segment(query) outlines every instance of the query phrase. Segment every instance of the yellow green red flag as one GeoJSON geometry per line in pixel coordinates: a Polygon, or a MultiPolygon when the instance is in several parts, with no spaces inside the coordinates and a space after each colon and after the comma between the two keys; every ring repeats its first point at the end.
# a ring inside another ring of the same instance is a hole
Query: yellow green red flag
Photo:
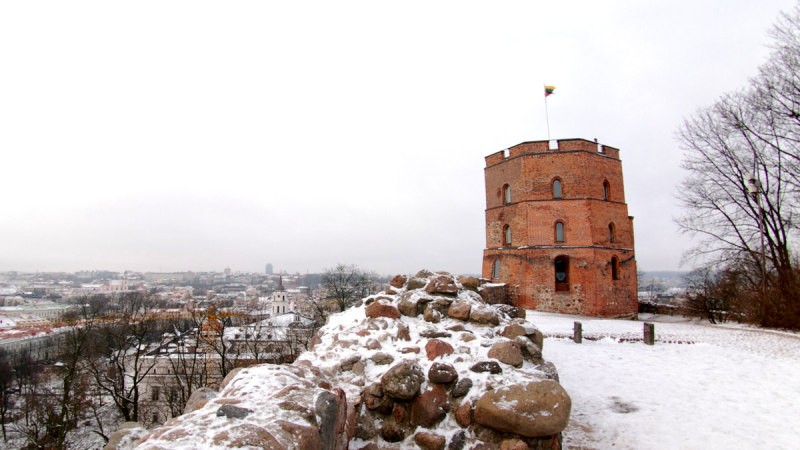
{"type": "Polygon", "coordinates": [[[545,97],[549,96],[549,95],[553,94],[554,90],[555,90],[555,86],[549,85],[545,85],[544,87],[545,93],[545,97]]]}

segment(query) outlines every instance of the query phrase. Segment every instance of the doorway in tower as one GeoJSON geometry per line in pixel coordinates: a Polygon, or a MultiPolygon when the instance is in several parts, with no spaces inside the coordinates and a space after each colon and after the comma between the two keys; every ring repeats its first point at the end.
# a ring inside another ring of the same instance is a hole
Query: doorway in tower
{"type": "Polygon", "coordinates": [[[569,257],[564,255],[559,255],[554,260],[555,291],[560,292],[569,292],[569,257]]]}

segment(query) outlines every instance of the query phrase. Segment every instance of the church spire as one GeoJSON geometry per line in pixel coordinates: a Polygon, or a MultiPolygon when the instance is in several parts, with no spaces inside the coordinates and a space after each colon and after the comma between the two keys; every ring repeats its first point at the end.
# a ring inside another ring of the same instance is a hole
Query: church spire
{"type": "Polygon", "coordinates": [[[283,285],[282,284],[282,275],[283,274],[279,275],[279,283],[275,290],[278,291],[284,291],[285,289],[283,285]]]}

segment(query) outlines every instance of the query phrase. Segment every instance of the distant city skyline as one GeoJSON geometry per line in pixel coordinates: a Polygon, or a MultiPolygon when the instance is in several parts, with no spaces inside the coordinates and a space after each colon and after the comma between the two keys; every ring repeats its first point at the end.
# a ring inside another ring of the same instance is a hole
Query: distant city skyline
{"type": "Polygon", "coordinates": [[[411,273],[424,269],[479,274],[484,246],[484,156],[528,140],[586,138],[620,149],[629,211],[634,217],[637,262],[642,271],[677,270],[691,239],[679,233],[671,218],[681,215],[674,194],[684,174],[674,133],[684,119],[726,93],[743,87],[770,53],[768,31],[780,13],[797,5],[791,0],[730,0],[651,2],[581,0],[562,4],[515,1],[491,5],[452,1],[390,5],[364,1],[212,4],[181,1],[150,5],[85,2],[8,2],[0,4],[0,47],[5,67],[0,74],[0,143],[0,271],[132,270],[161,272],[231,270],[263,273],[269,261],[277,272],[319,272],[343,262],[384,274],[411,273]],[[546,117],[543,86],[555,86],[546,117]]]}

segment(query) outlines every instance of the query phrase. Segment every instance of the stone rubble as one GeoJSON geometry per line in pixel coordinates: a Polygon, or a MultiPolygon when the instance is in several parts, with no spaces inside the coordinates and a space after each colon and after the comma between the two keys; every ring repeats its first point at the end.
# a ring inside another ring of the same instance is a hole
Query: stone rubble
{"type": "Polygon", "coordinates": [[[394,449],[411,448],[434,449],[560,449],[562,432],[568,423],[572,400],[560,385],[554,365],[542,359],[543,334],[524,319],[524,311],[507,304],[504,285],[493,284],[485,286],[476,278],[457,278],[447,273],[422,271],[413,276],[398,275],[391,280],[385,292],[365,298],[364,305],[333,317],[319,332],[312,348],[291,365],[265,365],[236,370],[229,375],[218,394],[202,389],[183,415],[145,433],[138,427],[125,427],[106,449],[157,449],[254,447],[276,449],[394,449]],[[124,436],[135,432],[146,436],[137,440],[124,436]]]}

